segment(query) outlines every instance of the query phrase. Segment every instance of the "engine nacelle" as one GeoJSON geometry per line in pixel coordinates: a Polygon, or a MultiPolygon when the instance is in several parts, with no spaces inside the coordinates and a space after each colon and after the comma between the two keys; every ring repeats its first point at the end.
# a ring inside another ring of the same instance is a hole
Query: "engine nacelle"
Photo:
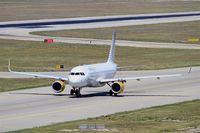
{"type": "Polygon", "coordinates": [[[52,89],[53,87],[54,92],[59,93],[61,93],[65,88],[65,82],[60,80],[57,80],[59,81],[55,81],[52,85],[52,89]]]}
{"type": "Polygon", "coordinates": [[[118,94],[123,92],[125,87],[123,82],[114,82],[111,87],[112,87],[112,89],[113,93],[118,94]]]}

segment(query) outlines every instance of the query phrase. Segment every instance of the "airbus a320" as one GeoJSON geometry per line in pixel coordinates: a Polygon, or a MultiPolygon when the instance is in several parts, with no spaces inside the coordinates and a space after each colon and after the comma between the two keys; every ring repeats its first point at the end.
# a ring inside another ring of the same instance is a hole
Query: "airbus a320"
{"type": "Polygon", "coordinates": [[[170,77],[181,76],[181,74],[158,75],[142,76],[141,76],[117,78],[114,77],[116,73],[118,68],[119,68],[115,62],[115,42],[116,34],[117,33],[113,32],[112,39],[112,43],[110,49],[108,58],[106,62],[102,63],[85,65],[77,66],[71,69],[70,74],[65,77],[54,76],[48,75],[37,74],[26,72],[22,72],[12,71],[10,68],[10,63],[9,61],[8,69],[11,73],[27,75],[36,77],[49,78],[56,79],[56,80],[52,85],[52,87],[55,93],[60,93],[64,91],[65,87],[65,83],[67,82],[72,88],[70,92],[71,95],[74,95],[78,97],[82,95],[81,94],[80,92],[82,88],[87,87],[101,87],[107,84],[107,85],[111,86],[110,87],[109,93],[111,97],[112,95],[116,96],[124,91],[125,88],[124,83],[128,80],[137,80],[151,78],[157,78],[170,77]]]}

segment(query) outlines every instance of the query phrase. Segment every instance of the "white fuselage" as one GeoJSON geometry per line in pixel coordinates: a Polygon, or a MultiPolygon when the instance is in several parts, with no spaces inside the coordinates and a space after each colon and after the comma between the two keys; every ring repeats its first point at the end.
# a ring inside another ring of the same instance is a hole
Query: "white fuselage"
{"type": "Polygon", "coordinates": [[[95,64],[79,66],[73,68],[70,73],[68,77],[69,79],[69,84],[74,88],[92,87],[99,87],[104,85],[106,84],[102,83],[98,82],[102,79],[114,78],[112,77],[114,77],[117,70],[117,65],[115,63],[111,62],[108,62],[104,63],[95,64]]]}

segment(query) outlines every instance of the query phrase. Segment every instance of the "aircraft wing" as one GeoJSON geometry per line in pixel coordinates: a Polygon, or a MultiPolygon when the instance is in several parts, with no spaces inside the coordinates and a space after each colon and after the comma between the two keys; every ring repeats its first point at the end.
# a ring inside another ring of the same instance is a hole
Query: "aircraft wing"
{"type": "Polygon", "coordinates": [[[68,81],[68,78],[66,77],[61,77],[49,75],[38,74],[26,72],[22,72],[12,71],[10,68],[10,62],[9,60],[8,71],[15,74],[17,74],[26,75],[36,77],[45,78],[49,78],[53,79],[60,80],[68,81]]]}
{"type": "Polygon", "coordinates": [[[142,65],[134,65],[130,66],[121,66],[116,68],[119,70],[124,69],[128,69],[132,68],[133,69],[140,68],[144,68],[146,66],[142,65]]]}
{"type": "Polygon", "coordinates": [[[145,76],[131,77],[118,78],[108,79],[102,79],[98,82],[102,83],[106,83],[110,82],[121,81],[125,82],[127,80],[138,80],[152,78],[157,78],[157,79],[170,77],[183,76],[180,74],[172,74],[170,75],[155,75],[145,76]]]}
{"type": "Polygon", "coordinates": [[[48,75],[38,74],[31,73],[25,72],[19,72],[13,71],[9,71],[9,72],[17,74],[26,75],[35,77],[48,78],[60,80],[63,80],[68,81],[68,78],[55,76],[48,75]]]}

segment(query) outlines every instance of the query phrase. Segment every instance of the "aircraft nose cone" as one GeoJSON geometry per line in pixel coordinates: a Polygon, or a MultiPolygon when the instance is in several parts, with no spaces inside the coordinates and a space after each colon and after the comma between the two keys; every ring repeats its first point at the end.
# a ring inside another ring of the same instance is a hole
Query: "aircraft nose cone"
{"type": "Polygon", "coordinates": [[[86,81],[82,78],[69,78],[69,84],[74,87],[84,87],[86,83],[86,81]]]}
{"type": "Polygon", "coordinates": [[[70,83],[73,85],[78,85],[80,81],[76,80],[70,80],[70,83]]]}

